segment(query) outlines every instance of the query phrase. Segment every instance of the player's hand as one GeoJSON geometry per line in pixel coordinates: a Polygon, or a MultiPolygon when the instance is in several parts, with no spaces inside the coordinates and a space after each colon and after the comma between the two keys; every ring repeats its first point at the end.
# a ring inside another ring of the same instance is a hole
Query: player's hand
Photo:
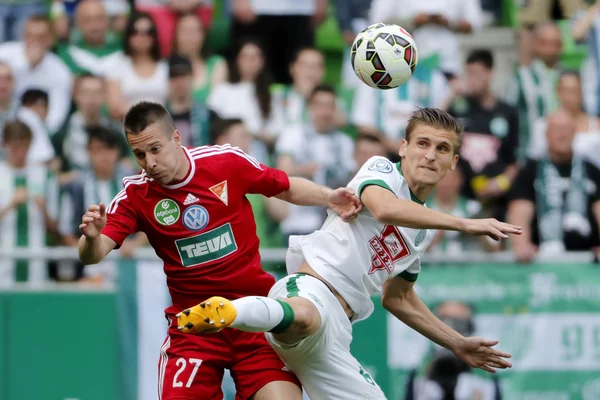
{"type": "Polygon", "coordinates": [[[467,337],[454,349],[452,349],[456,356],[472,367],[482,369],[494,374],[496,369],[502,369],[511,368],[512,364],[505,359],[511,358],[511,355],[493,348],[499,342],[496,340],[489,340],[479,337],[467,337]]]}
{"type": "Polygon", "coordinates": [[[362,204],[359,199],[350,188],[338,188],[330,193],[328,198],[329,208],[335,212],[346,222],[350,221],[357,217],[358,213],[362,210],[362,204]]]}
{"type": "Polygon", "coordinates": [[[478,236],[486,235],[495,240],[505,239],[508,238],[508,234],[520,235],[522,232],[522,227],[498,221],[492,217],[487,219],[469,219],[465,220],[464,232],[478,236]]]}
{"type": "Polygon", "coordinates": [[[105,226],[107,221],[106,212],[106,208],[103,202],[98,205],[93,205],[89,206],[87,211],[82,218],[82,223],[79,227],[83,235],[91,239],[97,238],[100,234],[105,226]]]}

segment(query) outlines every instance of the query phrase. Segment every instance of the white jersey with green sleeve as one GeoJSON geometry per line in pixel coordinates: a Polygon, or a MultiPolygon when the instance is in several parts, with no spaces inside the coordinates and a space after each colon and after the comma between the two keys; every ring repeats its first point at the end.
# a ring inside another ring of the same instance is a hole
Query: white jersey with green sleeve
{"type": "MultiPolygon", "coordinates": [[[[434,232],[420,229],[412,229],[384,224],[376,220],[365,206],[356,219],[348,224],[334,213],[330,212],[322,228],[309,235],[290,237],[289,249],[286,257],[288,273],[295,274],[304,260],[340,293],[356,314],[354,321],[365,319],[372,313],[374,307],[370,297],[375,293],[380,292],[385,281],[398,275],[409,281],[415,281],[420,271],[420,258],[433,239],[434,232]]],[[[348,185],[359,197],[367,186],[372,185],[380,186],[394,193],[398,198],[411,200],[423,204],[412,193],[402,174],[399,163],[395,164],[383,157],[376,156],[368,160],[348,185]]]]}

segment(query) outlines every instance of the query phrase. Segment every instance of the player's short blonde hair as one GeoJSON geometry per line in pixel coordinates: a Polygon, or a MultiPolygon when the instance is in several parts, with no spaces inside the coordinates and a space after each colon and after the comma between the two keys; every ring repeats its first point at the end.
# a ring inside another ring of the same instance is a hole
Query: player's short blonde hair
{"type": "Polygon", "coordinates": [[[456,134],[457,140],[454,150],[454,154],[458,154],[462,145],[463,139],[463,128],[454,117],[445,111],[437,108],[420,108],[412,114],[405,131],[405,138],[407,142],[410,142],[411,135],[417,126],[422,125],[429,126],[434,128],[453,132],[456,134]]]}

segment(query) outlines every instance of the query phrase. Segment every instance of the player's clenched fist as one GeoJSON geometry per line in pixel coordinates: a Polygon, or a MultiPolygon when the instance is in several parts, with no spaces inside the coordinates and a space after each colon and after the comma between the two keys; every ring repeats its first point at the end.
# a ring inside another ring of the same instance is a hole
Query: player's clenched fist
{"type": "Polygon", "coordinates": [[[87,211],[82,218],[82,222],[79,227],[83,235],[91,239],[98,237],[107,223],[106,212],[106,208],[103,202],[98,205],[90,205],[87,211]]]}

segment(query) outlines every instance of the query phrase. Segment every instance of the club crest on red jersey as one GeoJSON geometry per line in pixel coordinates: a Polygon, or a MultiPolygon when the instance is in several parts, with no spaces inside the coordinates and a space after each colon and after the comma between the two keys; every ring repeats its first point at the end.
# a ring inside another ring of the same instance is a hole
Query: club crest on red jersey
{"type": "Polygon", "coordinates": [[[227,182],[226,180],[213,186],[208,189],[227,206],[228,206],[228,189],[227,182]]]}

